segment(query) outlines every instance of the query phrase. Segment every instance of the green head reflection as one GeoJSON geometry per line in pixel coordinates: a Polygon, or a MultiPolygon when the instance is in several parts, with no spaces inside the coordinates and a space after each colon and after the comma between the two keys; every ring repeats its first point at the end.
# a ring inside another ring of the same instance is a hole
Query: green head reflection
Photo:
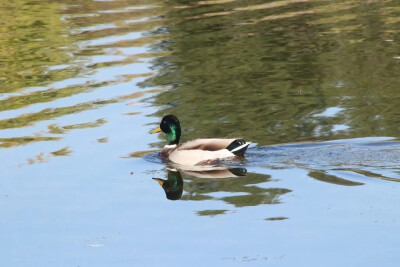
{"type": "Polygon", "coordinates": [[[165,192],[167,199],[172,200],[177,200],[181,198],[183,191],[183,180],[179,171],[168,170],[168,178],[167,180],[158,178],[152,178],[155,180],[161,185],[165,192]]]}

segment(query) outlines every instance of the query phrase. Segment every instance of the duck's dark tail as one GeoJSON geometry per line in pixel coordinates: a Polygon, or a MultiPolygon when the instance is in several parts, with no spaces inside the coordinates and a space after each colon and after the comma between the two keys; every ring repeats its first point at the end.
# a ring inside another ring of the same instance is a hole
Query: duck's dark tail
{"type": "Polygon", "coordinates": [[[242,139],[236,139],[229,145],[225,148],[227,149],[235,155],[238,156],[244,156],[244,154],[248,147],[251,143],[252,142],[246,142],[242,139]]]}

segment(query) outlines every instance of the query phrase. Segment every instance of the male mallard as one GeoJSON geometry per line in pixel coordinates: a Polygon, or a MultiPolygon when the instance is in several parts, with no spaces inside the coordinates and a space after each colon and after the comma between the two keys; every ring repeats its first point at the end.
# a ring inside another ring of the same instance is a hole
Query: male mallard
{"type": "Polygon", "coordinates": [[[198,139],[179,144],[181,133],[180,123],[177,117],[173,115],[166,115],[162,120],[159,127],[151,131],[151,133],[156,133],[162,131],[166,134],[167,140],[167,144],[161,152],[161,156],[167,158],[173,162],[183,165],[202,165],[215,160],[229,158],[237,156],[243,156],[247,148],[250,144],[250,142],[246,142],[242,139],[219,139],[215,138],[209,139],[198,139]]]}

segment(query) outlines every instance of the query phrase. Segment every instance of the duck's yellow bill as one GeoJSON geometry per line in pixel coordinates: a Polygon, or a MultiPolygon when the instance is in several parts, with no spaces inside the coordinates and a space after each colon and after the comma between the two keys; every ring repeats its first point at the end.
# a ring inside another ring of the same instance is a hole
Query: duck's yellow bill
{"type": "Polygon", "coordinates": [[[161,130],[161,128],[159,127],[155,129],[150,132],[151,134],[160,132],[161,130]]]}
{"type": "Polygon", "coordinates": [[[157,181],[162,187],[165,181],[159,178],[152,178],[152,179],[157,181]]]}

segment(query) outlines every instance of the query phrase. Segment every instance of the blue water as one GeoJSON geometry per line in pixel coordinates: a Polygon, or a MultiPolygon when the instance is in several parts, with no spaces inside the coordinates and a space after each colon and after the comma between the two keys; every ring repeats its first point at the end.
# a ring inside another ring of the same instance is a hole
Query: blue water
{"type": "Polygon", "coordinates": [[[397,111],[398,79],[396,8],[392,1],[360,3],[337,1],[331,4],[313,1],[285,1],[247,3],[239,1],[162,2],[84,1],[77,3],[69,1],[46,2],[28,1],[6,2],[0,10],[4,22],[1,26],[0,61],[0,192],[0,266],[119,266],[398,266],[400,250],[399,239],[400,148],[397,111]],[[243,159],[221,162],[218,170],[219,178],[210,178],[214,173],[176,169],[160,159],[157,153],[165,143],[164,136],[148,134],[166,113],[174,113],[182,119],[183,140],[199,137],[241,137],[253,142],[243,159]],[[180,177],[175,184],[178,197],[171,201],[155,178],[166,179],[180,177]]]}

